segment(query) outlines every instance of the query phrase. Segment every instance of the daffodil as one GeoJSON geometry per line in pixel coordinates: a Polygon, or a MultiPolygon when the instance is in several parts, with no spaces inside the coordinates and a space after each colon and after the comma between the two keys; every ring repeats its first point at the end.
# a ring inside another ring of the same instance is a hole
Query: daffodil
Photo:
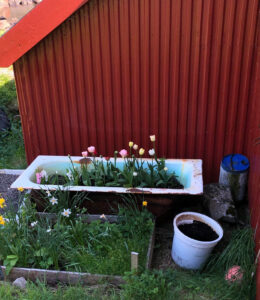
{"type": "Polygon", "coordinates": [[[51,232],[51,228],[49,226],[48,229],[46,231],[47,233],[51,232]]]}
{"type": "Polygon", "coordinates": [[[138,150],[138,145],[136,144],[134,144],[133,147],[134,150],[138,150]]]}
{"type": "Polygon", "coordinates": [[[135,177],[139,174],[137,172],[133,172],[133,176],[135,177]]]}
{"type": "Polygon", "coordinates": [[[51,193],[48,189],[48,191],[46,191],[47,196],[50,197],[51,197],[51,193]]]}
{"type": "Polygon", "coordinates": [[[3,208],[6,206],[5,203],[5,199],[4,198],[0,198],[0,207],[3,208]]]}
{"type": "Polygon", "coordinates": [[[5,225],[5,221],[3,217],[4,216],[0,216],[0,223],[1,225],[5,225]]]}
{"type": "Polygon", "coordinates": [[[54,197],[53,197],[49,200],[52,205],[58,204],[58,199],[54,197]]]}
{"type": "Polygon", "coordinates": [[[166,167],[164,167],[164,171],[167,171],[169,169],[166,167]]]}
{"type": "Polygon", "coordinates": [[[64,209],[64,210],[61,214],[66,217],[69,217],[71,213],[71,210],[69,209],[64,209]]]}
{"type": "Polygon", "coordinates": [[[105,219],[106,221],[106,217],[103,213],[100,217],[100,219],[105,219]]]}
{"type": "Polygon", "coordinates": [[[148,203],[147,201],[143,201],[142,204],[145,208],[146,207],[148,203]]]}
{"type": "Polygon", "coordinates": [[[132,148],[134,144],[131,140],[129,143],[129,147],[132,148]]]}
{"type": "Polygon", "coordinates": [[[23,187],[19,187],[17,190],[21,192],[25,191],[24,190],[24,188],[23,187]]]}
{"type": "Polygon", "coordinates": [[[35,221],[31,223],[31,227],[33,227],[37,225],[38,221],[35,221]]]}

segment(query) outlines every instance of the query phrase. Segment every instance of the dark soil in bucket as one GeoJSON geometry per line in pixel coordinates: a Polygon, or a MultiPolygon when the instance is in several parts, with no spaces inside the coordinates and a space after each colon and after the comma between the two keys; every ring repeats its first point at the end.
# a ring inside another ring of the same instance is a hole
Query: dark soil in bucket
{"type": "Polygon", "coordinates": [[[200,241],[211,241],[215,240],[219,237],[218,235],[211,227],[204,223],[199,221],[194,220],[193,223],[183,224],[179,225],[178,227],[181,232],[187,236],[193,239],[200,241]]]}

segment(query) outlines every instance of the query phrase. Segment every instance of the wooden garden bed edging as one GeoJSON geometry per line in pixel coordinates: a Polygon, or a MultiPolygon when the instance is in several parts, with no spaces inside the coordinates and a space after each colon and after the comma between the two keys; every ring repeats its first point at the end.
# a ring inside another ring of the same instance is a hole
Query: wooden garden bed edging
{"type": "MultiPolygon", "coordinates": [[[[66,271],[50,270],[29,268],[16,267],[12,268],[12,269],[8,275],[6,275],[6,266],[0,266],[0,278],[1,276],[1,270],[5,281],[6,280],[13,281],[19,277],[23,277],[27,280],[35,282],[37,280],[43,281],[51,285],[55,284],[59,282],[66,284],[75,285],[79,283],[89,285],[93,285],[98,284],[105,281],[111,284],[116,285],[120,285],[125,283],[125,282],[122,276],[97,274],[76,272],[66,271]]],[[[114,223],[118,221],[118,216],[110,215],[105,215],[105,218],[100,218],[100,215],[78,215],[85,219],[86,217],[86,222],[91,222],[95,220],[108,221],[114,223]]],[[[155,227],[154,225],[151,236],[149,241],[147,254],[146,269],[150,269],[151,265],[154,245],[155,235],[155,227]]],[[[54,220],[57,218],[57,215],[52,213],[37,213],[39,218],[43,217],[47,217],[54,220]]]]}

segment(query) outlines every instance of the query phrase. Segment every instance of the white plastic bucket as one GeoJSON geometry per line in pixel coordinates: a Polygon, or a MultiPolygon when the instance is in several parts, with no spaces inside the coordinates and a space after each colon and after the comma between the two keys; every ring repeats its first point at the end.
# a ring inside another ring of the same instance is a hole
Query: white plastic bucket
{"type": "Polygon", "coordinates": [[[223,230],[221,226],[216,221],[209,217],[205,215],[193,212],[185,212],[179,214],[175,217],[173,222],[174,230],[174,234],[172,248],[172,257],[175,263],[179,266],[186,269],[201,269],[215,246],[223,237],[223,230]],[[187,236],[180,231],[178,227],[179,225],[184,224],[192,223],[194,220],[202,222],[209,226],[217,233],[218,237],[216,240],[204,242],[193,239],[187,236]]]}

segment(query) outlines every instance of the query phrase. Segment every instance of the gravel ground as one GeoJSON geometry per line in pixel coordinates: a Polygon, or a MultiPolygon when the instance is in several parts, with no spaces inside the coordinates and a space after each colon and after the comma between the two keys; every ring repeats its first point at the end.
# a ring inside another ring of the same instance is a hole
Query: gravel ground
{"type": "MultiPolygon", "coordinates": [[[[6,201],[7,208],[4,209],[9,209],[13,208],[17,210],[19,197],[20,196],[20,192],[15,189],[11,189],[10,186],[16,179],[18,177],[17,175],[1,174],[0,175],[0,193],[1,195],[6,201]]],[[[2,213],[2,211],[4,210],[0,209],[0,213],[2,213]]]]}

